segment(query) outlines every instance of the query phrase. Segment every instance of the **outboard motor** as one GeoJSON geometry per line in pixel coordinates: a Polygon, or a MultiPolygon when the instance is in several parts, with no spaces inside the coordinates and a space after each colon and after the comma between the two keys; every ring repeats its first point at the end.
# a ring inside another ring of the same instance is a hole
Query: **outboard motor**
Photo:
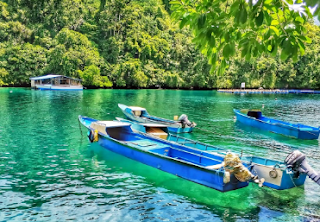
{"type": "Polygon", "coordinates": [[[181,122],[183,127],[188,126],[190,127],[194,125],[195,124],[191,123],[188,119],[188,116],[186,114],[182,114],[178,119],[179,122],[181,122]]]}
{"type": "Polygon", "coordinates": [[[315,172],[309,164],[307,163],[306,156],[298,150],[295,150],[295,151],[288,155],[286,159],[285,158],[285,162],[288,168],[290,168],[294,171],[292,172],[305,173],[311,178],[311,179],[319,185],[320,185],[320,173],[315,172]]]}

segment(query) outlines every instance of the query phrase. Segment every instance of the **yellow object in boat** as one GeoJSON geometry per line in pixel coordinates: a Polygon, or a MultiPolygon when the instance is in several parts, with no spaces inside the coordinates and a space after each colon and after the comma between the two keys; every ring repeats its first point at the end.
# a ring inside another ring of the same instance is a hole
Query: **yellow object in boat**
{"type": "Polygon", "coordinates": [[[163,139],[167,139],[168,135],[167,133],[162,130],[163,129],[152,127],[150,127],[146,129],[147,133],[160,138],[163,139]]]}
{"type": "Polygon", "coordinates": [[[99,139],[98,134],[98,130],[94,130],[94,137],[93,142],[97,142],[99,139]]]}

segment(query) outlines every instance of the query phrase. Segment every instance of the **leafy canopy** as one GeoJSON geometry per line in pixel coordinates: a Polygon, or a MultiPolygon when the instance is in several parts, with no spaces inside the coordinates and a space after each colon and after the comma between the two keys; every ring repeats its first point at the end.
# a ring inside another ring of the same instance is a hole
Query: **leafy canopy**
{"type": "MultiPolygon", "coordinates": [[[[235,56],[236,52],[241,52],[241,57],[248,61],[253,57],[258,57],[265,53],[269,53],[273,56],[276,56],[277,52],[281,50],[281,59],[284,61],[291,57],[294,62],[298,62],[298,56],[305,54],[305,43],[311,43],[311,39],[306,36],[306,30],[304,26],[308,20],[313,17],[307,5],[303,4],[301,0],[297,0],[294,5],[293,0],[260,0],[256,1],[250,0],[175,0],[170,2],[173,12],[172,17],[180,21],[180,27],[189,26],[194,32],[195,36],[194,41],[199,48],[208,58],[213,70],[217,70],[219,74],[223,73],[228,66],[231,58],[235,56]]],[[[310,0],[306,3],[311,6],[316,4],[317,0],[310,0]]],[[[318,8],[315,13],[320,13],[318,8]]]]}

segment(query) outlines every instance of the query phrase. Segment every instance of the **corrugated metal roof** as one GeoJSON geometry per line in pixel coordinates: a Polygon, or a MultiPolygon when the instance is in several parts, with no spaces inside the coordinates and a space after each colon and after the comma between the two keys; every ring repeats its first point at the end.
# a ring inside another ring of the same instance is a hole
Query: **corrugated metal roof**
{"type": "Polygon", "coordinates": [[[36,80],[49,79],[59,77],[63,75],[57,75],[49,74],[47,75],[35,77],[31,77],[30,80],[36,80]]]}
{"type": "Polygon", "coordinates": [[[61,75],[48,74],[48,75],[41,76],[35,77],[31,77],[30,80],[39,80],[48,79],[60,77],[64,77],[70,79],[81,81],[81,79],[78,79],[65,76],[61,75]]]}

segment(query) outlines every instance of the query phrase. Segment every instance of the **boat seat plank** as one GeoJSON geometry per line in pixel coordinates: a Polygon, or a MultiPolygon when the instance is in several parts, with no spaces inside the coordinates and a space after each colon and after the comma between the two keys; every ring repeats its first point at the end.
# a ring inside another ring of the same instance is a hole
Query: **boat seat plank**
{"type": "Polygon", "coordinates": [[[141,140],[131,141],[131,143],[136,145],[144,147],[151,146],[155,146],[158,144],[153,142],[153,141],[142,139],[144,140],[141,140]]]}
{"type": "Polygon", "coordinates": [[[122,142],[129,143],[140,149],[147,150],[149,150],[163,148],[169,147],[167,145],[160,143],[155,142],[147,139],[143,139],[139,140],[129,141],[124,141],[122,142]]]}
{"type": "Polygon", "coordinates": [[[222,164],[218,164],[206,166],[207,170],[208,169],[216,170],[221,168],[224,167],[224,164],[220,163],[222,164]]]}
{"type": "Polygon", "coordinates": [[[300,130],[307,131],[313,131],[313,129],[311,128],[303,127],[299,127],[300,130]]]}
{"type": "Polygon", "coordinates": [[[172,147],[169,147],[173,150],[175,150],[179,151],[183,153],[186,153],[191,155],[196,156],[200,158],[203,158],[209,160],[218,162],[222,162],[222,160],[217,159],[210,157],[206,156],[202,153],[200,154],[189,152],[185,150],[182,150],[178,148],[170,146],[172,147]]]}

